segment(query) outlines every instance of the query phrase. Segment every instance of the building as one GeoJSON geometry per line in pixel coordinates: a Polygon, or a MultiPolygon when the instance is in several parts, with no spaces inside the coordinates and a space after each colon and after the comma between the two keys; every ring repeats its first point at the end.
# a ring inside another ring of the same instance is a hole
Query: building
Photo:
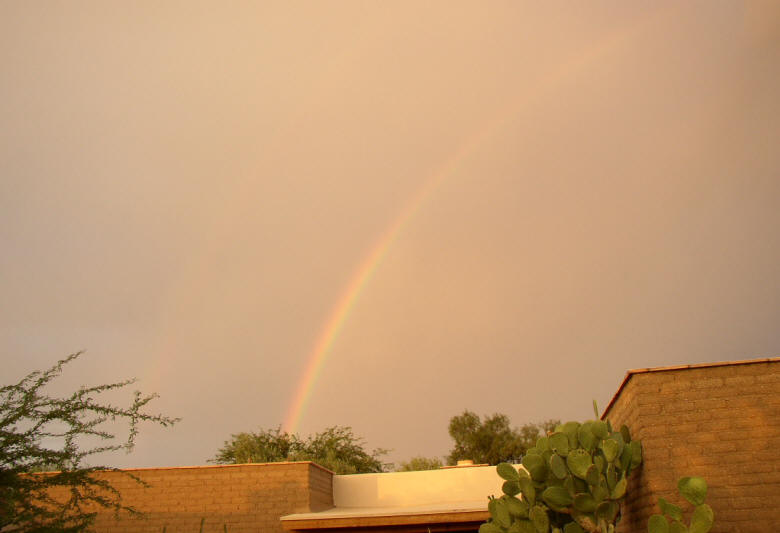
{"type": "Polygon", "coordinates": [[[775,531],[780,520],[780,374],[780,357],[765,359],[630,370],[601,417],[609,419],[614,426],[628,425],[634,438],[642,439],[643,465],[630,479],[622,520],[617,533],[645,533],[649,516],[658,512],[657,503],[660,497],[688,507],[676,493],[677,479],[686,476],[702,476],[709,484],[707,502],[715,512],[715,524],[711,533],[775,531]]]}
{"type": "MultiPolygon", "coordinates": [[[[126,503],[147,513],[146,520],[117,519],[111,513],[99,514],[94,527],[98,533],[177,533],[197,532],[203,521],[203,533],[275,533],[294,532],[351,533],[475,531],[487,517],[487,495],[500,495],[502,481],[492,467],[481,465],[421,472],[337,475],[311,462],[280,463],[137,469],[128,471],[149,484],[146,488],[120,472],[101,472],[122,494],[126,503]]],[[[642,440],[644,463],[631,478],[618,533],[645,533],[649,516],[656,512],[659,497],[681,504],[675,488],[680,476],[704,476],[710,487],[707,501],[716,513],[713,533],[744,533],[776,530],[780,517],[780,358],[630,370],[602,415],[616,427],[628,424],[634,437],[642,440]]]]}
{"type": "Polygon", "coordinates": [[[487,509],[487,495],[500,496],[502,482],[494,466],[474,465],[467,461],[459,467],[425,471],[333,476],[333,507],[323,511],[291,514],[280,518],[284,530],[299,533],[309,532],[352,533],[391,531],[400,533],[454,531],[476,531],[489,516],[487,509]]]}

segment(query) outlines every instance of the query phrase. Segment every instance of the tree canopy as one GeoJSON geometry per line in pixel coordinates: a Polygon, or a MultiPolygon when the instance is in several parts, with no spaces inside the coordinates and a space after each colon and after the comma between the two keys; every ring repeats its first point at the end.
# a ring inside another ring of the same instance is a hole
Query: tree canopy
{"type": "Polygon", "coordinates": [[[442,461],[438,458],[430,458],[422,456],[416,456],[407,461],[403,462],[402,461],[397,471],[414,471],[433,470],[441,468],[443,465],[442,461]]]}
{"type": "Polygon", "coordinates": [[[80,352],[68,356],[46,371],[34,371],[15,384],[0,387],[0,530],[8,528],[16,533],[45,533],[63,532],[74,533],[86,530],[93,522],[99,508],[138,514],[137,510],[122,504],[120,494],[104,479],[97,479],[93,474],[100,470],[116,470],[102,466],[88,466],[84,464],[86,458],[99,453],[132,449],[140,421],[152,422],[168,427],[179,420],[145,411],[146,406],[156,395],[143,395],[137,390],[129,407],[118,407],[97,401],[99,394],[126,387],[135,381],[130,380],[89,387],[83,386],[68,396],[60,398],[47,395],[42,390],[62,372],[63,366],[80,356],[80,352]],[[127,422],[128,432],[125,442],[118,441],[103,423],[118,420],[127,422]],[[102,445],[82,447],[85,439],[103,441],[102,445]],[[59,498],[51,494],[58,489],[59,498]]]}
{"type": "Polygon", "coordinates": [[[353,433],[351,427],[333,426],[304,439],[295,434],[289,433],[280,429],[263,429],[256,433],[244,432],[232,435],[211,461],[224,464],[232,464],[260,462],[297,461],[312,461],[339,474],[382,472],[386,468],[380,457],[388,452],[384,449],[376,449],[369,453],[364,448],[364,441],[353,433]]]}
{"type": "Polygon", "coordinates": [[[448,464],[452,465],[456,464],[458,460],[471,459],[476,463],[484,463],[495,465],[504,462],[514,462],[519,461],[528,449],[533,447],[538,437],[544,435],[555,427],[560,421],[552,420],[539,423],[528,423],[519,428],[511,428],[509,419],[506,415],[497,413],[482,419],[475,413],[465,410],[462,414],[451,418],[449,425],[449,433],[455,443],[447,458],[448,464]]]}

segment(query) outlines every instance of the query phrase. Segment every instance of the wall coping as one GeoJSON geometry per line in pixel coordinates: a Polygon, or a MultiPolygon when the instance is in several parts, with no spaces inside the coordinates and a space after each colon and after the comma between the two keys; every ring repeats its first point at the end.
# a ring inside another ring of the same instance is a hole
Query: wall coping
{"type": "MultiPolygon", "coordinates": [[[[226,464],[204,465],[182,466],[156,467],[145,467],[123,468],[100,470],[95,472],[114,472],[118,471],[125,472],[138,472],[178,470],[189,469],[193,470],[208,469],[234,468],[250,466],[267,467],[265,466],[300,465],[311,465],[335,476],[334,472],[312,461],[281,461],[277,462],[255,463],[226,464]]],[[[39,472],[42,474],[58,473],[56,472],[39,472]]]]}
{"type": "Polygon", "coordinates": [[[600,418],[603,420],[607,415],[631,377],[636,374],[694,369],[701,368],[743,365],[747,364],[770,363],[775,363],[780,362],[780,357],[763,358],[744,360],[714,362],[684,365],[676,365],[660,367],[655,367],[635,369],[628,370],[623,380],[610,401],[604,410],[600,418]]]}

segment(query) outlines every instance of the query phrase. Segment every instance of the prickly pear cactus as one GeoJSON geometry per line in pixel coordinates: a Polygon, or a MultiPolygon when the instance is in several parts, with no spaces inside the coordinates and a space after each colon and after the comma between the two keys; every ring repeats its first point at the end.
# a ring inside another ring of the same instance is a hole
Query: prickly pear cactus
{"type": "Polygon", "coordinates": [[[689,526],[684,524],[682,508],[668,502],[664,498],[659,498],[659,504],[662,514],[652,515],[648,522],[648,533],[707,533],[712,527],[714,520],[714,513],[710,506],[705,503],[707,485],[704,479],[699,477],[684,477],[678,481],[678,491],[694,507],[689,526]]]}
{"type": "MultiPolygon", "coordinates": [[[[535,447],[528,450],[522,461],[523,469],[518,469],[506,463],[498,465],[497,472],[505,481],[502,488],[504,494],[497,498],[490,496],[489,503],[490,519],[479,528],[481,533],[612,533],[620,516],[620,504],[625,495],[627,480],[632,470],[642,463],[641,442],[631,440],[628,428],[624,426],[615,432],[608,421],[592,420],[584,423],[570,422],[556,427],[554,432],[538,440],[535,447]]],[[[691,491],[698,490],[692,486],[691,491]]]]}

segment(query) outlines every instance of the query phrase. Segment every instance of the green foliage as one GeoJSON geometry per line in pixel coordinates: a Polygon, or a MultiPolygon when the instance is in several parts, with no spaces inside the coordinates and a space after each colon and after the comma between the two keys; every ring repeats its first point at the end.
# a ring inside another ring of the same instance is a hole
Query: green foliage
{"type": "MultiPolygon", "coordinates": [[[[84,459],[98,453],[132,449],[140,421],[146,421],[168,426],[179,420],[145,412],[145,407],[156,395],[143,396],[136,391],[132,402],[127,408],[100,403],[97,398],[101,394],[131,385],[135,380],[80,388],[67,397],[54,397],[44,394],[44,388],[61,373],[64,366],[79,356],[80,352],[66,357],[48,370],[32,372],[16,384],[0,387],[0,527],[20,533],[80,532],[86,530],[94,520],[99,507],[138,515],[137,510],[122,504],[120,494],[104,479],[96,479],[95,471],[116,469],[99,466],[84,466],[84,459]],[[104,423],[118,419],[128,422],[128,436],[124,442],[116,443],[114,435],[105,428],[104,423]],[[103,441],[102,445],[82,448],[84,438],[103,441]],[[59,489],[63,499],[53,498],[50,491],[59,489]]],[[[125,474],[139,482],[133,475],[125,474]]]]}
{"type": "Polygon", "coordinates": [[[395,471],[412,471],[435,470],[441,468],[443,465],[442,461],[438,458],[429,458],[421,456],[416,456],[405,462],[401,462],[400,467],[395,471]]]}
{"type": "Polygon", "coordinates": [[[297,434],[284,433],[280,428],[272,430],[262,430],[257,433],[244,432],[232,435],[230,440],[225,442],[211,462],[226,464],[232,464],[289,461],[312,461],[339,474],[383,472],[385,465],[379,458],[388,452],[383,449],[377,449],[369,453],[364,450],[362,440],[354,435],[350,427],[335,426],[302,440],[297,434]]]}
{"type": "Polygon", "coordinates": [[[456,464],[458,460],[471,459],[477,464],[484,463],[495,465],[502,462],[516,462],[525,454],[527,450],[535,445],[539,437],[544,435],[560,422],[552,420],[536,424],[526,424],[519,428],[512,428],[507,415],[499,414],[487,416],[482,420],[473,412],[466,410],[460,415],[451,418],[449,425],[449,433],[455,444],[446,459],[448,464],[452,465],[456,464]]]}
{"type": "Polygon", "coordinates": [[[684,521],[683,511],[681,507],[667,502],[664,498],[660,498],[658,504],[662,514],[656,514],[651,516],[648,522],[648,533],[707,533],[711,529],[714,522],[714,513],[710,506],[705,503],[707,488],[706,481],[700,477],[683,477],[678,482],[678,491],[693,507],[690,522],[687,526],[684,521]]]}
{"type": "Polygon", "coordinates": [[[593,420],[583,423],[571,422],[557,425],[549,435],[538,438],[535,446],[531,446],[523,457],[521,470],[507,463],[498,465],[497,470],[500,477],[506,480],[502,488],[504,494],[498,498],[490,497],[489,506],[491,518],[480,527],[480,533],[515,533],[520,532],[547,533],[551,531],[555,533],[613,533],[620,514],[620,504],[625,495],[628,476],[641,462],[641,443],[631,440],[628,428],[623,426],[620,431],[613,431],[608,422],[593,420]]]}
{"type": "Polygon", "coordinates": [[[262,463],[295,460],[290,458],[302,448],[303,444],[298,436],[284,432],[279,428],[272,430],[262,430],[257,433],[250,433],[244,432],[232,435],[230,440],[225,442],[223,447],[219,449],[217,455],[210,461],[223,464],[262,463]]]}

